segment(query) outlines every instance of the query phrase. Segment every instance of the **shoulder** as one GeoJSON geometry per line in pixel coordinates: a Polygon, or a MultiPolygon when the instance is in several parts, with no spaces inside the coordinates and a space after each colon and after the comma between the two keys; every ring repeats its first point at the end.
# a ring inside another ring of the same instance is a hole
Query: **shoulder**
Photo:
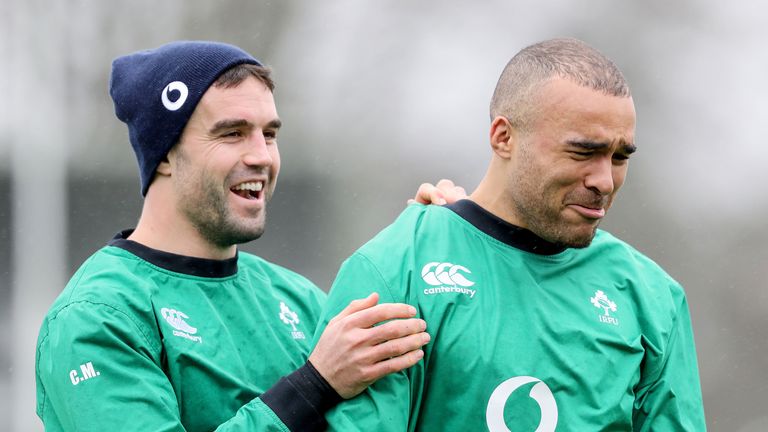
{"type": "Polygon", "coordinates": [[[453,224],[458,217],[448,208],[432,205],[411,204],[397,217],[395,221],[358,249],[357,253],[366,257],[374,263],[381,261],[389,262],[395,257],[402,256],[418,244],[423,245],[433,239],[437,239],[444,236],[446,225],[453,224]]]}
{"type": "Polygon", "coordinates": [[[52,306],[49,315],[74,303],[87,302],[108,305],[118,309],[122,309],[129,305],[137,303],[144,303],[151,297],[158,284],[153,281],[152,274],[147,271],[148,264],[139,258],[119,248],[107,246],[101,249],[88,258],[75,273],[52,306]]]}
{"type": "Polygon", "coordinates": [[[411,204],[394,221],[361,247],[343,263],[331,292],[332,297],[338,286],[344,286],[344,292],[354,292],[358,297],[367,295],[373,289],[383,289],[391,294],[384,298],[389,301],[402,301],[407,294],[409,277],[413,271],[415,254],[439,247],[446,241],[446,233],[459,217],[449,209],[440,206],[411,204]]]}
{"type": "Polygon", "coordinates": [[[239,271],[243,271],[258,274],[262,277],[275,281],[281,281],[310,289],[316,287],[310,280],[296,272],[283,266],[277,264],[255,255],[245,252],[238,252],[238,265],[239,271]]]}
{"type": "Polygon", "coordinates": [[[292,270],[280,265],[271,262],[258,256],[245,252],[240,251],[238,254],[238,272],[242,272],[250,277],[255,277],[263,280],[275,290],[286,292],[292,296],[301,297],[307,297],[313,299],[318,302],[322,302],[326,295],[323,291],[307,278],[292,270]]]}
{"type": "Polygon", "coordinates": [[[118,248],[107,246],[96,252],[83,263],[48,310],[40,330],[39,342],[44,341],[48,334],[54,327],[67,328],[71,331],[94,329],[120,328],[124,329],[137,328],[139,334],[147,343],[157,347],[159,343],[153,310],[152,299],[158,283],[147,270],[146,263],[137,257],[118,248]]]}
{"type": "Polygon", "coordinates": [[[587,260],[599,261],[600,265],[608,269],[616,279],[630,281],[631,290],[635,305],[643,311],[646,316],[650,315],[672,321],[686,304],[685,293],[683,286],[653,260],[627,243],[617,238],[608,232],[599,230],[591,246],[584,251],[589,251],[587,260]]]}
{"type": "Polygon", "coordinates": [[[616,264],[621,263],[626,270],[642,274],[657,280],[663,280],[675,285],[679,285],[659,264],[629,244],[611,234],[606,231],[598,230],[592,245],[587,249],[594,255],[599,255],[607,258],[616,264]]]}

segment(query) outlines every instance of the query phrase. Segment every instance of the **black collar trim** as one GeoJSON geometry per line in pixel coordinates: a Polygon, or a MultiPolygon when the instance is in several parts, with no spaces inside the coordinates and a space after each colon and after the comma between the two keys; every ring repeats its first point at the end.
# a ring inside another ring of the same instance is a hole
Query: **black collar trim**
{"type": "Polygon", "coordinates": [[[497,217],[469,199],[465,199],[446,206],[482,232],[508,245],[527,252],[542,255],[554,255],[565,251],[567,247],[547,241],[528,230],[511,224],[497,217]]]}
{"type": "Polygon", "coordinates": [[[237,266],[238,256],[224,260],[216,260],[185,256],[153,249],[134,241],[127,239],[134,230],[129,229],[118,232],[108,245],[123,249],[156,266],[174,272],[194,276],[212,278],[222,278],[237,274],[237,266]]]}

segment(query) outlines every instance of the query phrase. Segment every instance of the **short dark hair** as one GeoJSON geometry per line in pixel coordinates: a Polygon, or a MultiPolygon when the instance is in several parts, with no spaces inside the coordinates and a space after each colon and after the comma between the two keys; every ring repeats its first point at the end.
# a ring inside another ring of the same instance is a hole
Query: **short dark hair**
{"type": "Polygon", "coordinates": [[[508,62],[499,79],[490,104],[491,121],[498,116],[503,116],[509,119],[513,126],[525,129],[529,126],[530,117],[534,109],[533,96],[539,85],[554,77],[558,77],[570,80],[580,85],[618,97],[630,97],[630,91],[623,74],[611,60],[594,48],[579,40],[570,38],[559,38],[536,43],[521,50],[508,62]]]}
{"type": "Polygon", "coordinates": [[[230,88],[238,85],[250,77],[254,77],[265,85],[270,91],[274,91],[275,84],[271,76],[271,68],[264,66],[246,63],[237,65],[225,71],[214,81],[213,86],[220,88],[230,88]]]}

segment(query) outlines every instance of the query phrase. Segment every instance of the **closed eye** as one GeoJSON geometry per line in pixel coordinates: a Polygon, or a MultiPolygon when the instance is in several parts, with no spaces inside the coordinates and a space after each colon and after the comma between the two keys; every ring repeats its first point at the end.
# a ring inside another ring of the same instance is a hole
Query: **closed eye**
{"type": "Polygon", "coordinates": [[[573,155],[575,158],[579,159],[588,158],[594,155],[594,151],[570,151],[569,153],[573,155]]]}

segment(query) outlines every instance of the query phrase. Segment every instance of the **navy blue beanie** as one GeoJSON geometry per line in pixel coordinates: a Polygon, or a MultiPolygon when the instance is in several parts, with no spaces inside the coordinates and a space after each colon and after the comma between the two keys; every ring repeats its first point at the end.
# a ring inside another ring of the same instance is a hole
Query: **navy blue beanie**
{"type": "Polygon", "coordinates": [[[130,142],[137,156],[141,179],[141,193],[145,196],[158,166],[168,152],[179,140],[184,129],[196,106],[206,91],[221,74],[232,67],[241,64],[262,65],[258,60],[238,47],[223,43],[200,41],[180,41],[166,44],[157,48],[138,52],[117,58],[113,62],[109,86],[115,109],[116,116],[128,125],[130,142]]]}

